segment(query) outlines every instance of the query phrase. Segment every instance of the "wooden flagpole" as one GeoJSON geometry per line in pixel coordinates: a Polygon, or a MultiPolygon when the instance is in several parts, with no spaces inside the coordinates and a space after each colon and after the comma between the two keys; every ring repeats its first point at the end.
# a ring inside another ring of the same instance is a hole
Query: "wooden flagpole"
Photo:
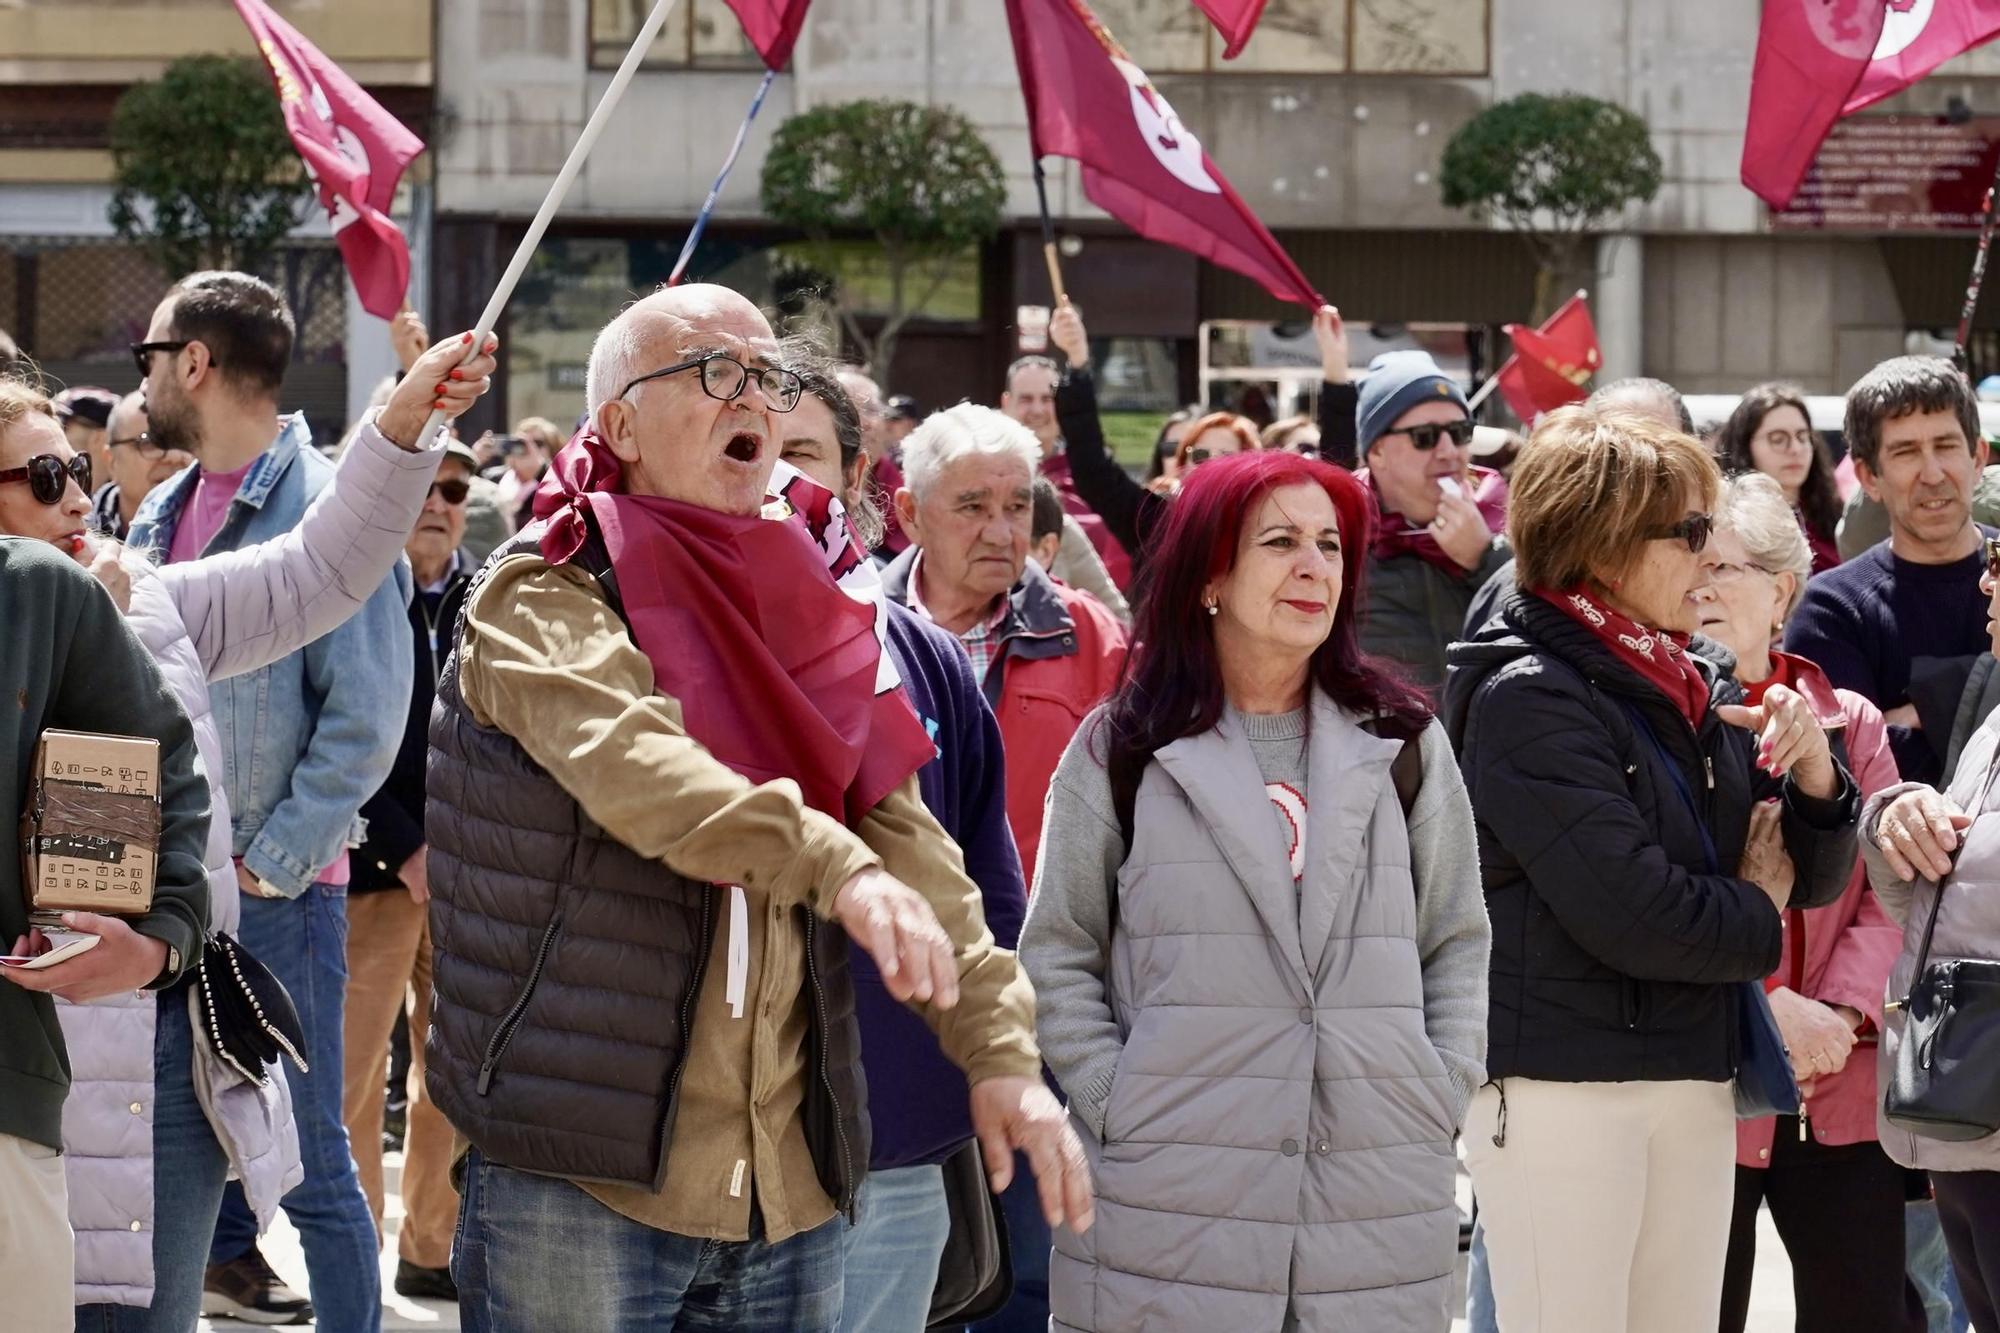
{"type": "Polygon", "coordinates": [[[1038,198],[1043,242],[1043,252],[1050,276],[1054,301],[1058,308],[1069,303],[1060,268],[1059,255],[1046,193],[1045,177],[1040,157],[1036,156],[1033,172],[1038,198]]]}
{"type": "MultiPolygon", "coordinates": [[[[644,57],[675,5],[675,0],[657,0],[622,62],[609,82],[480,315],[465,360],[469,360],[479,354],[565,196],[644,57]]],[[[435,410],[427,420],[416,444],[419,449],[427,448],[444,421],[444,412],[435,410]]]]}

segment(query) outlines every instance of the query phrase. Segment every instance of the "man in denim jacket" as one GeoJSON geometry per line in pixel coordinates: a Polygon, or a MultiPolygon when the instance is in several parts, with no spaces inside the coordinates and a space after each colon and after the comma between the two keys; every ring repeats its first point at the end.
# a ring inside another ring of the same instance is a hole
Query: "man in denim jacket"
{"type": "MultiPolygon", "coordinates": [[[[397,749],[411,684],[408,567],[399,562],[394,574],[342,628],[267,668],[211,687],[215,716],[227,757],[226,781],[243,903],[241,941],[287,986],[306,1030],[308,1074],[288,1066],[307,1178],[283,1202],[302,1239],[320,1327],[343,1332],[380,1328],[380,1296],[373,1222],[354,1169],[341,1118],[348,848],[360,842],[359,807],[387,775],[397,749]]],[[[170,563],[255,544],[293,528],[334,470],[315,449],[302,414],[279,416],[276,402],[293,342],[293,320],[277,290],[246,273],[208,272],[187,276],[163,299],[136,354],[142,366],[151,434],[165,446],[190,452],[199,463],[155,490],[134,517],[130,543],[170,563]]],[[[257,1225],[233,1184],[217,1225],[203,1310],[273,1323],[305,1316],[307,1304],[276,1279],[255,1248],[257,1225]]]]}

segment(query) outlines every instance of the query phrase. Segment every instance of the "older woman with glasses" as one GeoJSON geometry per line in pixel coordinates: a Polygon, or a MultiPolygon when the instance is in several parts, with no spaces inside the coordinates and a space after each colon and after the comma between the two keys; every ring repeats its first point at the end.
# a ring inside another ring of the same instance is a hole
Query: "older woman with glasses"
{"type": "Polygon", "coordinates": [[[1511,1333],[1677,1333],[1713,1325],[1719,1309],[1733,1191],[1735,1076],[1746,982],[1764,979],[1780,959],[1783,907],[1825,904],[1849,885],[1858,797],[1807,700],[1787,685],[1771,684],[1757,703],[1694,642],[1720,475],[1700,442],[1629,410],[1565,407],[1542,420],[1513,474],[1509,525],[1519,587],[1476,640],[1452,648],[1445,712],[1472,800],[1493,937],[1487,1085],[1474,1098],[1464,1141],[1482,1211],[1500,1322],[1511,1333]]]}
{"type": "MultiPolygon", "coordinates": [[[[1724,1333],[1738,1333],[1747,1323],[1759,1204],[1767,1204],[1791,1259],[1797,1327],[1815,1333],[1918,1333],[1926,1326],[1921,1301],[1905,1276],[1903,1244],[1905,1173],[1884,1154],[1877,1139],[1874,1047],[1882,1026],[1884,990],[1902,937],[1856,865],[1840,898],[1814,909],[1787,908],[1781,961],[1764,983],[1804,1095],[1801,1115],[1739,1122],[1735,1202],[1720,1326],[1724,1333]]],[[[1803,697],[1853,775],[1863,800],[1898,781],[1880,710],[1858,694],[1833,688],[1814,663],[1772,649],[1810,574],[1815,556],[1777,479],[1751,471],[1722,483],[1709,549],[1708,584],[1698,594],[1700,630],[1734,655],[1736,679],[1752,706],[1780,685],[1803,697]]]]}

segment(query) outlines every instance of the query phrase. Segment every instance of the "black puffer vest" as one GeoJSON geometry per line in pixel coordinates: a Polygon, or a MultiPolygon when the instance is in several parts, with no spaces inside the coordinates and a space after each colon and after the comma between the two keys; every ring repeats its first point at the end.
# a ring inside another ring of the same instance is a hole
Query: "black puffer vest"
{"type": "MultiPolygon", "coordinates": [[[[672,1137],[682,1061],[719,917],[719,891],[641,857],[607,834],[509,735],[476,724],[461,695],[456,648],[442,672],[431,722],[427,800],[435,1000],[427,1051],[429,1093],[452,1124],[488,1159],[513,1168],[567,1178],[662,1187],[672,1137]]],[[[804,1127],[821,1185],[842,1211],[849,1212],[871,1148],[845,933],[799,908],[807,943],[807,987],[799,1001],[812,1007],[804,1127]]],[[[594,575],[612,608],[622,611],[607,557],[594,535],[576,562],[594,575]]],[[[539,523],[493,553],[465,598],[468,606],[500,560],[538,549],[539,523]]]]}

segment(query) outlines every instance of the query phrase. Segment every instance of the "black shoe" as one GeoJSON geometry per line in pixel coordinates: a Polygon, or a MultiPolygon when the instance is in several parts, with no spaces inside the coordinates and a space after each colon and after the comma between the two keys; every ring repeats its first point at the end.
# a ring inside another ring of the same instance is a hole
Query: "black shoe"
{"type": "Polygon", "coordinates": [[[399,1105],[390,1105],[385,1108],[383,1139],[383,1148],[385,1152],[403,1152],[407,1128],[408,1107],[406,1102],[399,1105]]]}
{"type": "Polygon", "coordinates": [[[396,1293],[401,1296],[457,1303],[458,1293],[448,1268],[423,1268],[399,1258],[393,1286],[396,1293]]]}
{"type": "Polygon", "coordinates": [[[250,1323],[273,1326],[305,1324],[313,1319],[311,1302],[288,1287],[269,1266],[255,1246],[244,1255],[225,1264],[207,1266],[201,1308],[203,1315],[226,1317],[250,1323]]]}

